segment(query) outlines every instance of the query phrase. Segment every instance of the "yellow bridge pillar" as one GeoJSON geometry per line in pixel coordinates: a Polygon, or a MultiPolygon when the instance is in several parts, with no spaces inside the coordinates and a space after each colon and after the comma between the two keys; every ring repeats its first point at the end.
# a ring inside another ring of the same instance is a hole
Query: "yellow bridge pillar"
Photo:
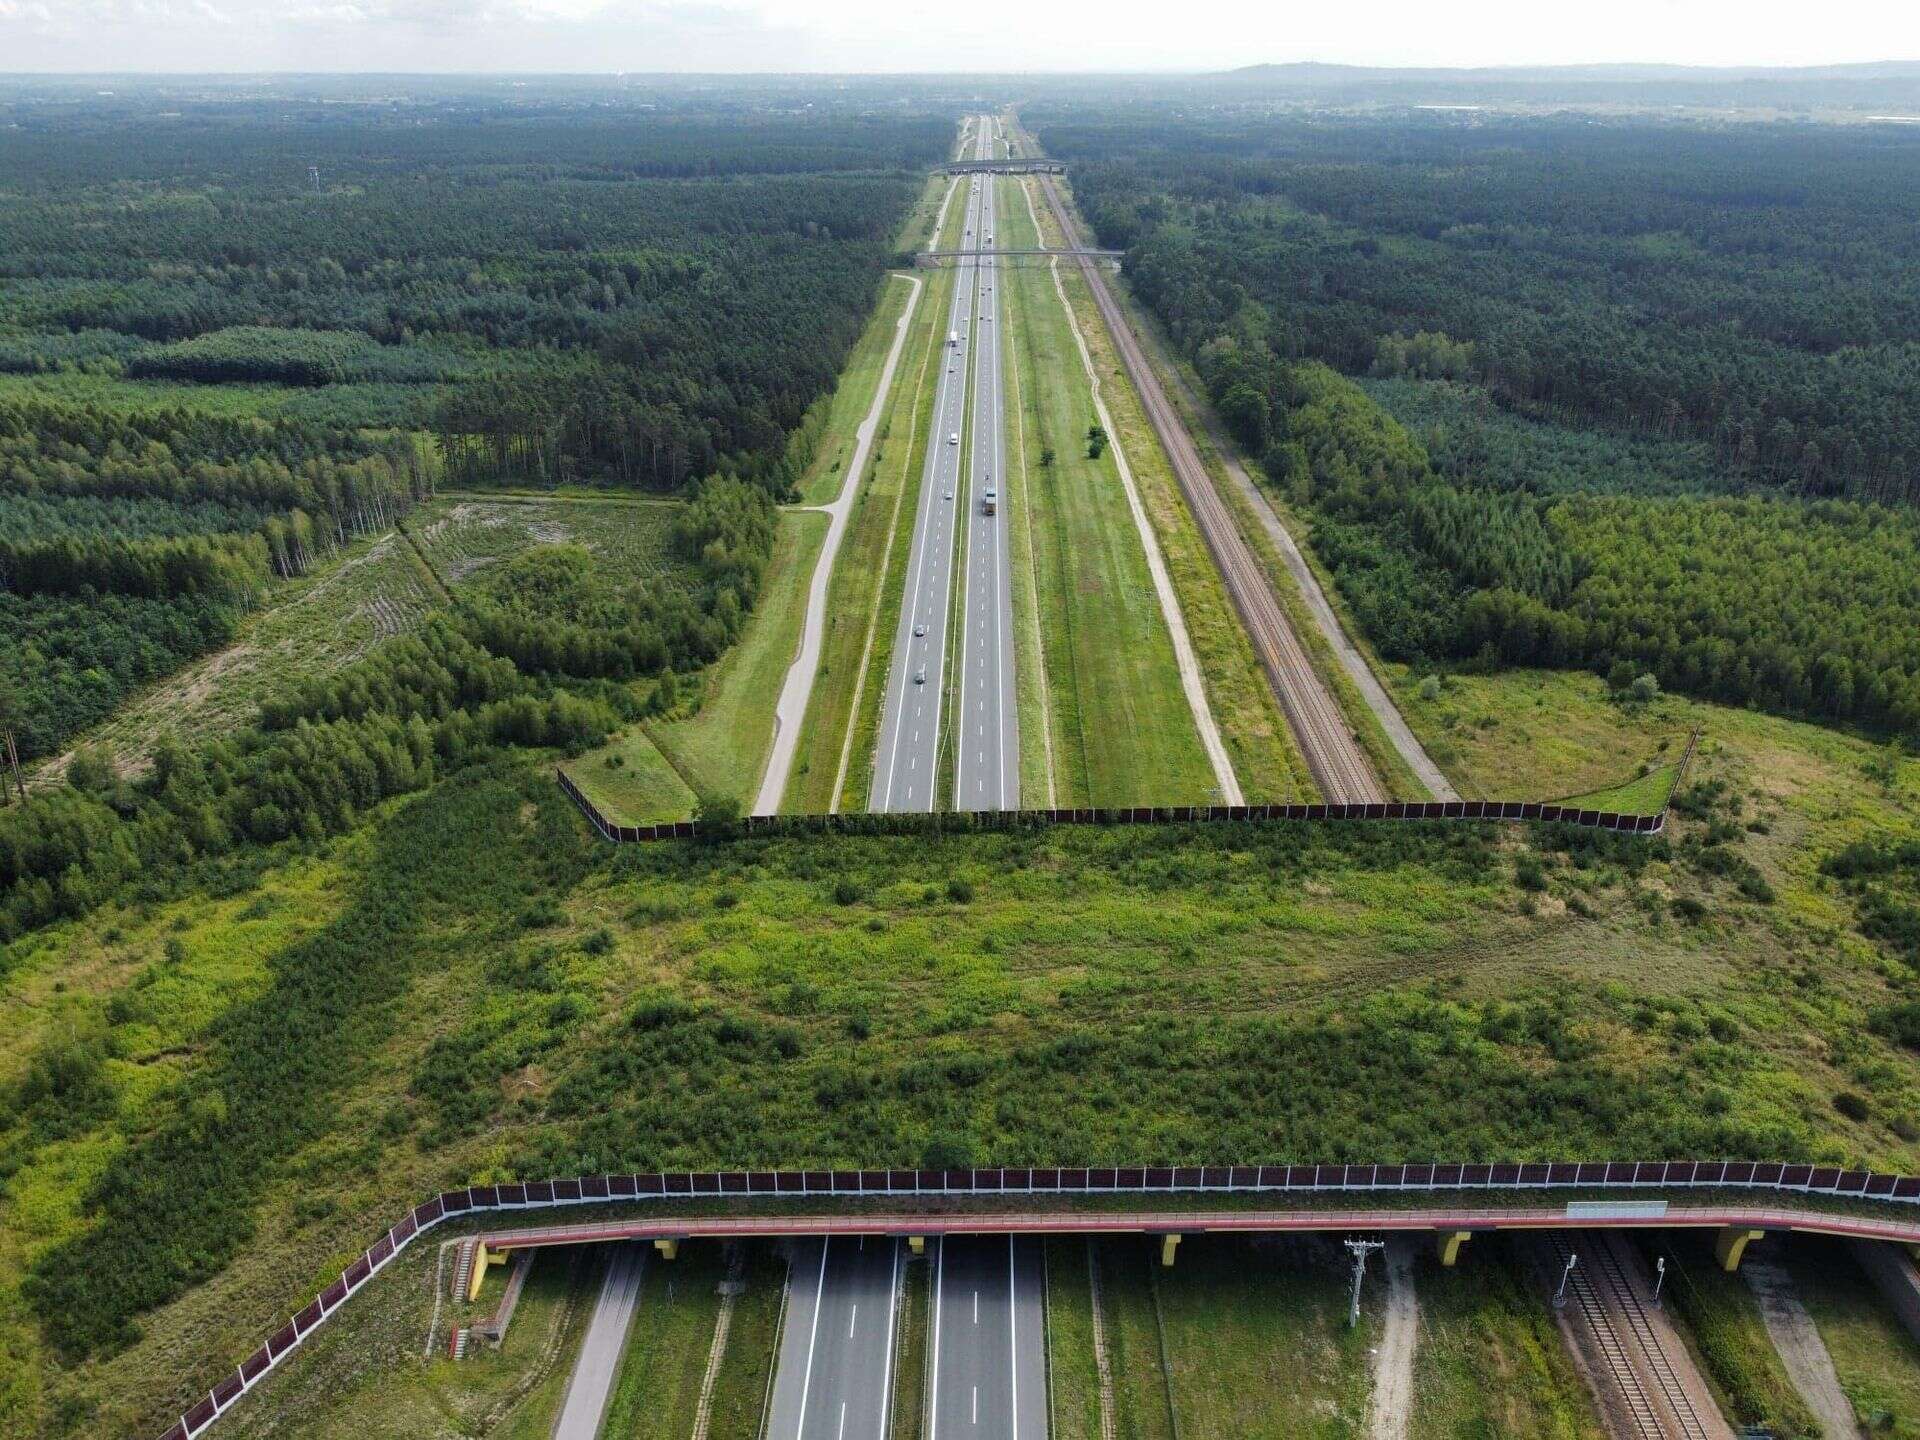
{"type": "Polygon", "coordinates": [[[1751,1242],[1764,1237],[1765,1230],[1742,1227],[1724,1228],[1717,1235],[1715,1243],[1715,1256],[1725,1272],[1733,1272],[1737,1270],[1746,1246],[1751,1242]]]}
{"type": "Polygon", "coordinates": [[[915,1235],[907,1237],[911,1254],[915,1256],[923,1256],[925,1252],[926,1236],[915,1235]]]}
{"type": "Polygon", "coordinates": [[[1455,1267],[1462,1245],[1471,1239],[1471,1232],[1462,1230],[1436,1232],[1436,1249],[1440,1264],[1445,1267],[1455,1267]]]}
{"type": "Polygon", "coordinates": [[[657,1238],[652,1243],[662,1259],[670,1261],[677,1258],[679,1239],[663,1237],[657,1238]]]}
{"type": "Polygon", "coordinates": [[[1166,1268],[1170,1268],[1174,1266],[1176,1250],[1182,1238],[1179,1233],[1167,1233],[1162,1236],[1161,1259],[1161,1265],[1166,1268]]]}
{"type": "Polygon", "coordinates": [[[509,1257],[507,1251],[489,1251],[484,1241],[476,1244],[468,1286],[467,1300],[470,1304],[479,1297],[489,1265],[504,1265],[509,1257]]]}

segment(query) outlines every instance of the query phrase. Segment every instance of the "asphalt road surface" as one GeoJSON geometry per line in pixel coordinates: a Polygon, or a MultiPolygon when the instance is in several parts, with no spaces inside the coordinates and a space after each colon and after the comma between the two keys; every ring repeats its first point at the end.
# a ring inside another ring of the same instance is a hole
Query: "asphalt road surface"
{"type": "Polygon", "coordinates": [[[927,1440],[1047,1440],[1043,1261],[1037,1238],[1004,1236],[947,1236],[938,1246],[927,1440]]]}
{"type": "MultiPolygon", "coordinates": [[[[1005,443],[1000,301],[997,263],[989,258],[975,268],[975,307],[978,329],[974,349],[965,555],[966,569],[954,720],[955,809],[990,810],[1019,808],[1019,766],[1010,560],[1005,513],[1005,443]],[[996,514],[986,514],[986,491],[997,491],[996,514]]],[[[997,244],[995,177],[988,176],[983,187],[982,234],[997,244]]]]}
{"type": "MultiPolygon", "coordinates": [[[[875,759],[872,808],[882,811],[933,811],[939,803],[938,779],[943,742],[953,745],[955,802],[963,808],[999,809],[1018,805],[1017,717],[1014,712],[1011,584],[1003,520],[983,515],[988,473],[999,489],[1004,471],[1004,417],[994,268],[991,263],[963,259],[956,277],[945,352],[875,759]],[[963,540],[968,590],[962,612],[955,722],[958,734],[946,734],[949,647],[956,540],[963,540]],[[960,436],[965,429],[971,453],[968,473],[962,476],[960,436]],[[969,371],[974,387],[969,410],[969,371]]],[[[962,249],[983,248],[993,232],[993,177],[976,175],[969,180],[962,249]]],[[[992,123],[982,116],[974,127],[973,157],[990,159],[995,152],[992,123]]]]}
{"type": "Polygon", "coordinates": [[[892,1380],[895,1317],[901,1264],[898,1241],[876,1237],[838,1237],[799,1242],[794,1256],[788,1302],[766,1435],[768,1440],[885,1440],[892,1380]]]}
{"type": "Polygon", "coordinates": [[[629,1329],[637,1309],[648,1249],[644,1243],[627,1242],[616,1246],[567,1389],[562,1411],[553,1433],[555,1440],[596,1440],[612,1388],[629,1329]]]}

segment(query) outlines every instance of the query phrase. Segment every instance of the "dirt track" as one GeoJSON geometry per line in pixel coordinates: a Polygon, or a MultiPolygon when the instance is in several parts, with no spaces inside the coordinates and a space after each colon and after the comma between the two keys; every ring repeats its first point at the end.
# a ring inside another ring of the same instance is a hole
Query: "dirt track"
{"type": "MultiPolygon", "coordinates": [[[[1323,798],[1332,802],[1379,802],[1389,798],[1329,690],[1318,675],[1199,456],[1192,441],[1095,263],[1082,257],[1080,265],[1148,417],[1171,462],[1183,492],[1323,798]]],[[[1036,176],[1064,238],[1073,244],[1076,232],[1053,179],[1036,176]]]]}

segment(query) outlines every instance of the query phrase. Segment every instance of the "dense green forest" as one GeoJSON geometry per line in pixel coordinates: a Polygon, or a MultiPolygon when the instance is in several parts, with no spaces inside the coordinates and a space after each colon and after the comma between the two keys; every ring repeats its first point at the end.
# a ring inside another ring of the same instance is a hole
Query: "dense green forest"
{"type": "MultiPolygon", "coordinates": [[[[600,483],[690,494],[707,476],[732,475],[780,496],[811,457],[818,407],[864,322],[903,210],[951,132],[943,116],[715,114],[705,98],[667,106],[502,105],[469,97],[343,116],[329,105],[127,103],[87,110],[25,107],[0,156],[0,369],[19,383],[0,399],[0,595],[11,640],[0,660],[10,719],[25,759],[53,755],[138,688],[228,640],[272,581],[302,576],[358,537],[390,528],[438,483],[600,483]],[[216,585],[187,575],[190,557],[246,557],[216,585]]],[[[619,676],[710,662],[736,634],[753,586],[731,585],[721,600],[665,593],[633,599],[629,624],[575,626],[565,635],[503,603],[474,613],[487,642],[536,670],[619,676]]]]}
{"type": "Polygon", "coordinates": [[[391,417],[379,397],[400,395],[400,411],[436,431],[459,478],[609,479],[666,490],[723,467],[753,472],[777,461],[786,434],[830,384],[862,324],[904,204],[948,139],[948,122],[935,117],[712,120],[632,111],[622,118],[565,109],[530,115],[500,111],[368,117],[349,127],[319,117],[201,114],[190,123],[26,129],[0,155],[0,369],[31,373],[74,367],[137,378],[315,387],[363,381],[372,425],[391,417]]]}
{"type": "Polygon", "coordinates": [[[1920,381],[1920,238],[1908,220],[1920,198],[1920,138],[1894,127],[1701,126],[1632,119],[1383,120],[1331,126],[1265,115],[1200,123],[1045,123],[1048,150],[1075,163],[1075,192],[1105,242],[1130,248],[1129,272],[1183,343],[1195,346],[1243,321],[1247,305],[1265,308],[1276,354],[1320,358],[1350,373],[1421,366],[1404,343],[1424,331],[1462,347],[1449,358],[1504,404],[1547,419],[1573,416],[1648,433],[1693,435],[1711,443],[1720,462],[1755,482],[1808,493],[1886,500],[1920,498],[1920,417],[1909,402],[1920,381]]]}
{"type": "Polygon", "coordinates": [[[1719,129],[1642,121],[1386,120],[1331,127],[1283,118],[1115,125],[1065,116],[1041,129],[1049,150],[1075,162],[1075,192],[1106,242],[1128,246],[1128,279],[1197,367],[1223,418],[1283,498],[1303,512],[1355,615],[1384,655],[1421,664],[1589,666],[1621,685],[1646,672],[1670,689],[1920,736],[1920,416],[1920,275],[1907,213],[1920,193],[1920,143],[1878,130],[1719,129]]]}

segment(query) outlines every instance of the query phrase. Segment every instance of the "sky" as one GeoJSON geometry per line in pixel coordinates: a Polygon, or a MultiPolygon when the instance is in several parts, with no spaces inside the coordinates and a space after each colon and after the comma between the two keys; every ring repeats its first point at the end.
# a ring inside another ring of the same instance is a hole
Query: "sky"
{"type": "Polygon", "coordinates": [[[1492,65],[1621,62],[1791,66],[1920,58],[1920,0],[1610,0],[1603,6],[1534,0],[1369,0],[1365,5],[1246,0],[981,0],[938,8],[910,0],[0,0],[0,71],[735,72],[1175,71],[1306,60],[1379,65],[1492,65]]]}

